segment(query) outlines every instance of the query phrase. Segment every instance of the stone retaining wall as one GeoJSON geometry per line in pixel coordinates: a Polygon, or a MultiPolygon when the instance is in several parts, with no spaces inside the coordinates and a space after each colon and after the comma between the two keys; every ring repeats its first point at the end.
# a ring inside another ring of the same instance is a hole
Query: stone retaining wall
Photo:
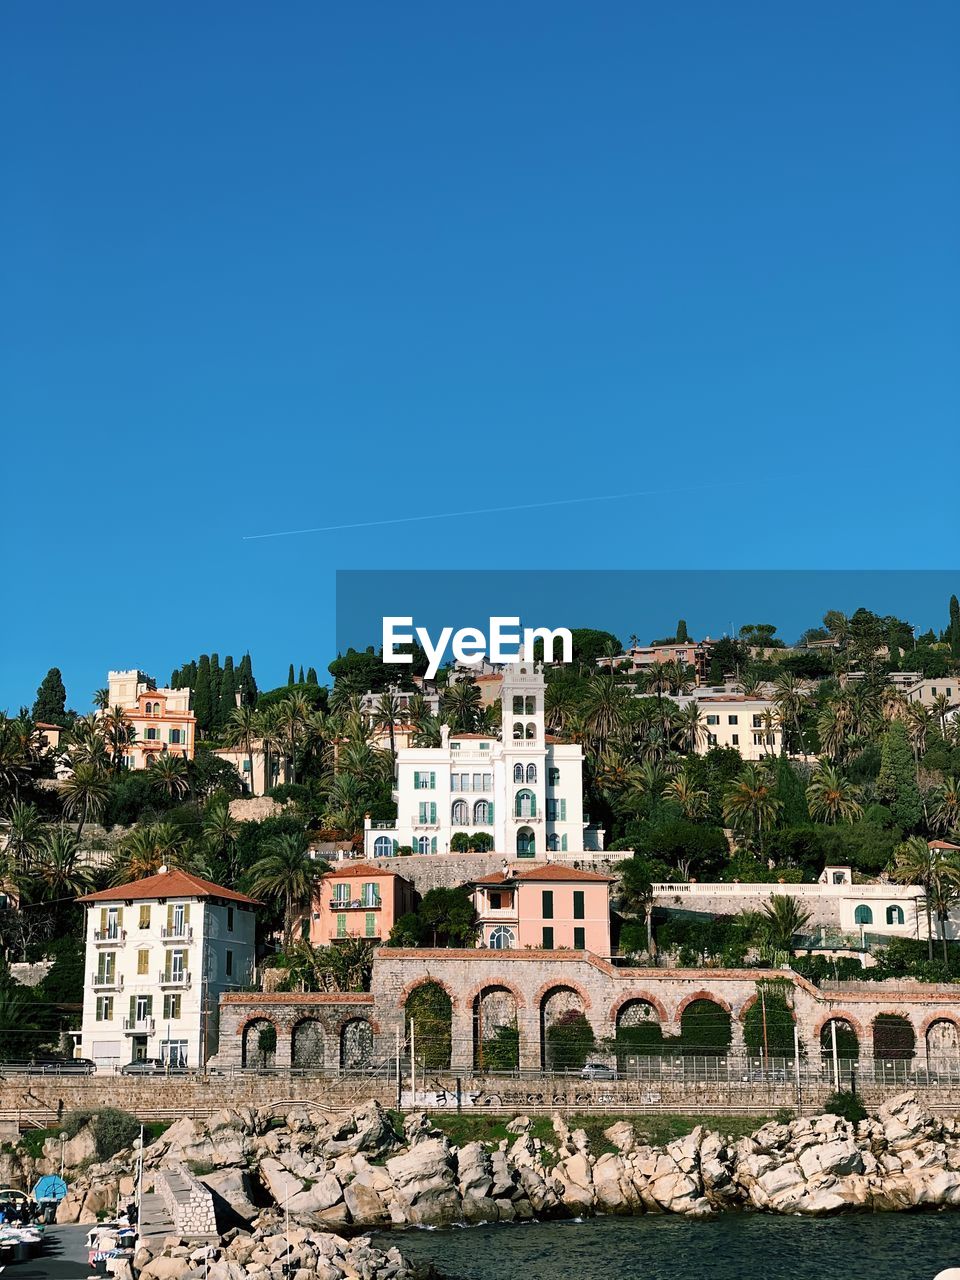
{"type": "Polygon", "coordinates": [[[197,1179],[182,1162],[175,1169],[159,1171],[156,1178],[156,1189],[164,1203],[173,1225],[173,1233],[187,1240],[217,1238],[218,1232],[212,1194],[206,1186],[197,1179]]]}

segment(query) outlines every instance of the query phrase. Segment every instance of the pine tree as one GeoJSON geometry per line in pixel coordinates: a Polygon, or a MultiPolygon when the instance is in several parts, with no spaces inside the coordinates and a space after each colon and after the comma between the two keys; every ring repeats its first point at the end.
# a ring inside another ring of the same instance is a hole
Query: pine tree
{"type": "Polygon", "coordinates": [[[218,704],[217,727],[222,728],[227,724],[236,706],[236,691],[234,665],[232,656],[228,655],[225,659],[221,678],[219,699],[218,704]]]}
{"type": "Polygon", "coordinates": [[[248,651],[242,659],[238,669],[237,686],[240,691],[242,704],[252,706],[256,704],[258,693],[257,685],[252,670],[252,661],[248,651]]]}
{"type": "Polygon", "coordinates": [[[881,763],[877,781],[877,794],[879,799],[888,806],[896,823],[905,830],[912,830],[919,824],[922,814],[922,804],[915,774],[915,767],[909,740],[903,724],[894,719],[885,733],[881,749],[881,763]]]}
{"type": "Polygon", "coordinates": [[[317,672],[315,668],[311,666],[308,668],[306,676],[306,684],[315,686],[319,684],[317,672]]]}
{"type": "Polygon", "coordinates": [[[65,714],[66,692],[60,669],[54,667],[48,671],[37,691],[37,697],[32,710],[32,718],[34,722],[58,724],[65,723],[65,714]]]}
{"type": "Polygon", "coordinates": [[[214,706],[212,695],[210,672],[211,664],[209,656],[204,653],[199,660],[192,701],[198,727],[202,733],[208,733],[212,724],[214,706]]]}
{"type": "Polygon", "coordinates": [[[291,662],[289,666],[288,676],[288,680],[287,682],[288,686],[293,686],[295,682],[295,675],[294,666],[291,662]]]}
{"type": "Polygon", "coordinates": [[[677,624],[676,637],[676,641],[679,643],[687,643],[689,640],[687,625],[684,619],[680,619],[677,624]]]}

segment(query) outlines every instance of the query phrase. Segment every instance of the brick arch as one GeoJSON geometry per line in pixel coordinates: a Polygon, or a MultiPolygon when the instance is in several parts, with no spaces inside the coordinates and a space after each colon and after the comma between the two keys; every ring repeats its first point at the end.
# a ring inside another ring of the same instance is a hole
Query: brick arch
{"type": "Polygon", "coordinates": [[[236,1035],[242,1038],[248,1027],[256,1023],[266,1022],[271,1024],[277,1033],[279,1039],[281,1030],[289,1031],[289,1025],[285,1026],[279,1022],[276,1018],[264,1013],[254,1013],[238,1024],[236,1031],[236,1035]]]}
{"type": "Polygon", "coordinates": [[[463,1003],[465,1008],[472,1009],[473,1004],[481,992],[497,988],[508,991],[514,996],[518,1010],[526,1007],[526,999],[522,992],[515,984],[499,978],[496,978],[479,983],[469,993],[463,996],[463,1003]]]}
{"type": "Polygon", "coordinates": [[[376,1035],[381,1034],[381,1028],[380,1023],[373,1018],[362,1012],[356,1011],[343,1015],[331,1030],[331,1034],[335,1035],[339,1038],[342,1034],[344,1027],[352,1022],[361,1021],[365,1021],[370,1025],[372,1032],[376,1035]]]}
{"type": "Polygon", "coordinates": [[[621,1010],[627,1005],[638,1001],[646,1003],[655,1009],[662,1027],[669,1022],[665,1006],[658,998],[647,992],[637,991],[621,995],[611,1006],[609,1012],[609,1018],[615,1027],[621,1010]]]}
{"type": "MultiPolygon", "coordinates": [[[[675,1022],[679,1024],[684,1011],[693,1003],[700,1001],[707,1001],[719,1007],[733,1018],[733,1011],[731,1005],[722,997],[708,990],[699,990],[688,995],[678,1004],[675,1015],[675,1022]]],[[[740,1018],[744,1015],[741,1011],[740,1018]]]]}
{"type": "Polygon", "coordinates": [[[949,1022],[955,1026],[960,1034],[960,1017],[954,1014],[945,1011],[943,1012],[935,1012],[927,1016],[920,1025],[917,1031],[918,1039],[925,1039],[928,1031],[933,1024],[941,1022],[949,1022]]]}
{"type": "Polygon", "coordinates": [[[579,983],[566,979],[555,979],[542,985],[538,991],[533,1002],[535,1008],[539,1009],[545,996],[551,991],[559,989],[567,989],[573,991],[580,997],[585,1011],[592,1007],[592,1002],[587,992],[579,983]]]}
{"type": "Polygon", "coordinates": [[[458,997],[446,982],[438,978],[427,975],[423,975],[413,980],[404,987],[399,996],[398,1006],[404,1009],[411,994],[419,987],[426,985],[435,985],[443,989],[451,1001],[451,1012],[460,1007],[458,997]]]}
{"type": "Polygon", "coordinates": [[[851,1014],[842,1010],[824,1014],[815,1024],[813,1030],[813,1041],[819,1046],[822,1030],[832,1021],[843,1021],[848,1023],[854,1031],[862,1048],[865,1042],[866,1033],[861,1022],[851,1014]]]}

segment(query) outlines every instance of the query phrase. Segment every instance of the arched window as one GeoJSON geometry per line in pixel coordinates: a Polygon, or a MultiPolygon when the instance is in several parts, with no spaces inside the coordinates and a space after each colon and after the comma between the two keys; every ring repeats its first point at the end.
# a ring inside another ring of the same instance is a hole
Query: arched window
{"type": "Polygon", "coordinates": [[[526,740],[532,740],[536,738],[536,726],[532,723],[527,723],[525,735],[526,740]]]}
{"type": "Polygon", "coordinates": [[[522,764],[518,763],[514,766],[514,782],[521,783],[524,781],[524,768],[522,764]]]}
{"type": "Polygon", "coordinates": [[[374,848],[374,855],[377,857],[383,857],[392,856],[393,852],[393,842],[391,838],[386,836],[380,836],[375,839],[374,848]]]}
{"type": "Polygon", "coordinates": [[[535,836],[533,831],[529,827],[525,827],[518,830],[516,840],[518,857],[535,857],[535,836]]]}
{"type": "Polygon", "coordinates": [[[430,853],[430,838],[427,836],[422,836],[414,839],[413,847],[416,854],[426,854],[430,853]]]}
{"type": "Polygon", "coordinates": [[[903,909],[897,905],[889,905],[886,910],[886,923],[889,925],[903,925],[905,920],[903,909]]]}
{"type": "Polygon", "coordinates": [[[515,816],[519,818],[528,818],[536,816],[536,798],[533,792],[527,789],[524,789],[516,793],[515,802],[515,816]]]}
{"type": "Polygon", "coordinates": [[[474,807],[474,823],[480,825],[489,825],[492,819],[490,802],[483,800],[479,800],[474,807]]]}
{"type": "Polygon", "coordinates": [[[456,800],[452,806],[451,817],[453,824],[464,824],[468,821],[469,815],[469,811],[467,803],[463,800],[456,800]]]}
{"type": "Polygon", "coordinates": [[[501,925],[492,930],[489,939],[489,945],[491,949],[512,949],[515,942],[515,935],[513,930],[506,926],[501,925]]]}
{"type": "Polygon", "coordinates": [[[527,765],[526,772],[526,781],[529,783],[535,783],[537,779],[537,769],[535,764],[531,763],[527,765]]]}
{"type": "Polygon", "coordinates": [[[550,834],[547,838],[547,848],[551,851],[559,851],[560,847],[560,837],[556,834],[550,834]]]}
{"type": "Polygon", "coordinates": [[[856,907],[854,915],[855,923],[859,925],[867,925],[873,923],[873,914],[871,908],[865,904],[861,904],[856,907]]]}
{"type": "Polygon", "coordinates": [[[516,715],[524,715],[524,700],[522,696],[518,695],[513,697],[513,713],[516,715]]]}
{"type": "Polygon", "coordinates": [[[523,724],[519,722],[515,722],[512,731],[514,740],[523,740],[524,736],[524,728],[523,724]]]}
{"type": "Polygon", "coordinates": [[[535,697],[531,695],[526,697],[525,702],[525,709],[524,714],[529,715],[536,715],[536,702],[535,697]]]}

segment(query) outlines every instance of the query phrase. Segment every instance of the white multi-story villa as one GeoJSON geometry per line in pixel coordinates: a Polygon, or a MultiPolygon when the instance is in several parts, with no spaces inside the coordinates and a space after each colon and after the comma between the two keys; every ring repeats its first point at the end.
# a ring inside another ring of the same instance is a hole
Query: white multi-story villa
{"type": "Polygon", "coordinates": [[[772,699],[760,696],[749,697],[740,692],[706,686],[695,689],[690,694],[672,695],[672,699],[682,710],[694,704],[700,712],[700,730],[695,749],[702,753],[715,746],[736,748],[745,760],[756,761],[768,755],[778,755],[781,744],[781,732],[777,706],[772,699]]]}
{"type": "Polygon", "coordinates": [[[496,850],[522,858],[542,857],[551,851],[579,851],[602,848],[602,832],[585,824],[582,801],[582,747],[577,743],[560,743],[545,732],[544,709],[545,682],[541,664],[521,663],[505,668],[501,690],[502,728],[500,737],[486,734],[453,732],[444,726],[440,748],[404,747],[397,752],[394,795],[399,813],[395,824],[367,824],[364,849],[367,857],[389,856],[408,846],[415,853],[447,853],[455,833],[488,833],[496,850]]]}
{"type": "Polygon", "coordinates": [[[160,1059],[172,1066],[201,1067],[217,1049],[219,994],[248,984],[253,969],[256,900],[176,868],[162,867],[156,875],[87,895],[79,900],[86,906],[86,972],[80,1053],[101,1066],[120,1066],[136,1060],[160,1059]]]}

